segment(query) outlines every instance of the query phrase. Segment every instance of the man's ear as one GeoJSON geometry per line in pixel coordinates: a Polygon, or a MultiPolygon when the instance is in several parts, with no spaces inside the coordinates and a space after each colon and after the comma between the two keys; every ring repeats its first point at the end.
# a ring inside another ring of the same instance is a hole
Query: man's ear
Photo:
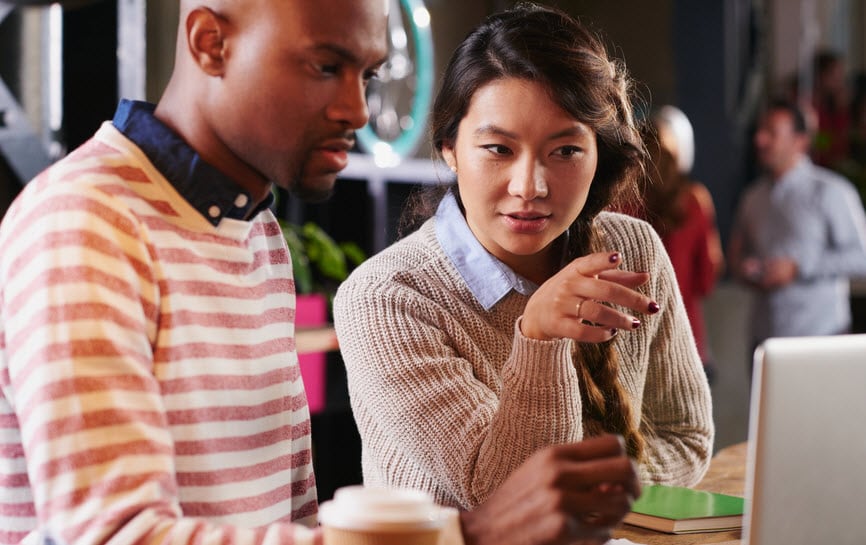
{"type": "Polygon", "coordinates": [[[203,7],[198,7],[189,13],[186,20],[186,35],[188,49],[195,63],[208,75],[218,77],[222,76],[225,71],[225,43],[226,21],[210,9],[203,7]]]}

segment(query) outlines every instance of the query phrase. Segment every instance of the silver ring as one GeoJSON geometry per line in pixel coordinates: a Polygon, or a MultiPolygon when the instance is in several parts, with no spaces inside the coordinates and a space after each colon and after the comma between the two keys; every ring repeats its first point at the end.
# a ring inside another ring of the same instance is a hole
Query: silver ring
{"type": "Polygon", "coordinates": [[[581,316],[581,310],[582,304],[588,299],[581,299],[576,305],[576,309],[575,311],[576,317],[580,320],[584,319],[581,316]]]}

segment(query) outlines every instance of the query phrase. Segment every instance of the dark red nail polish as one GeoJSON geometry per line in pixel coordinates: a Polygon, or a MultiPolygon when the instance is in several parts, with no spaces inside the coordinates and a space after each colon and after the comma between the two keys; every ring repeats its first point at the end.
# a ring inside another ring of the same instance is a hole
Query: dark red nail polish
{"type": "Polygon", "coordinates": [[[640,320],[633,318],[632,323],[632,329],[637,329],[641,324],[640,320]]]}
{"type": "Polygon", "coordinates": [[[609,258],[610,263],[616,263],[619,261],[620,257],[618,253],[614,253],[610,255],[609,258]]]}
{"type": "Polygon", "coordinates": [[[648,306],[648,311],[650,314],[654,314],[658,312],[660,309],[659,305],[655,302],[650,302],[648,306]]]}

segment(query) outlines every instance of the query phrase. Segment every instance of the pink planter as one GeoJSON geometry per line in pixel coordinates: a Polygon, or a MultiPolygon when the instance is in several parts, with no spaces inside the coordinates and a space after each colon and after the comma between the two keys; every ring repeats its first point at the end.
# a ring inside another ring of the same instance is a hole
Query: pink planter
{"type": "MultiPolygon", "coordinates": [[[[322,411],[325,407],[326,375],[326,352],[321,352],[300,354],[298,356],[301,373],[311,414],[322,411]]],[[[323,294],[312,294],[296,295],[296,328],[317,327],[327,325],[327,297],[323,294]]]]}

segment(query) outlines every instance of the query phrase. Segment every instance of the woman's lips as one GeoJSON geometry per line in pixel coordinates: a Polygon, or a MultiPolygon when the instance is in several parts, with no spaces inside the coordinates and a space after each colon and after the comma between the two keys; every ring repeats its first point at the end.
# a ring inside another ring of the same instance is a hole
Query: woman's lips
{"type": "Polygon", "coordinates": [[[549,219],[549,215],[531,214],[506,214],[502,216],[508,228],[517,233],[537,233],[541,231],[547,226],[549,219]]]}

